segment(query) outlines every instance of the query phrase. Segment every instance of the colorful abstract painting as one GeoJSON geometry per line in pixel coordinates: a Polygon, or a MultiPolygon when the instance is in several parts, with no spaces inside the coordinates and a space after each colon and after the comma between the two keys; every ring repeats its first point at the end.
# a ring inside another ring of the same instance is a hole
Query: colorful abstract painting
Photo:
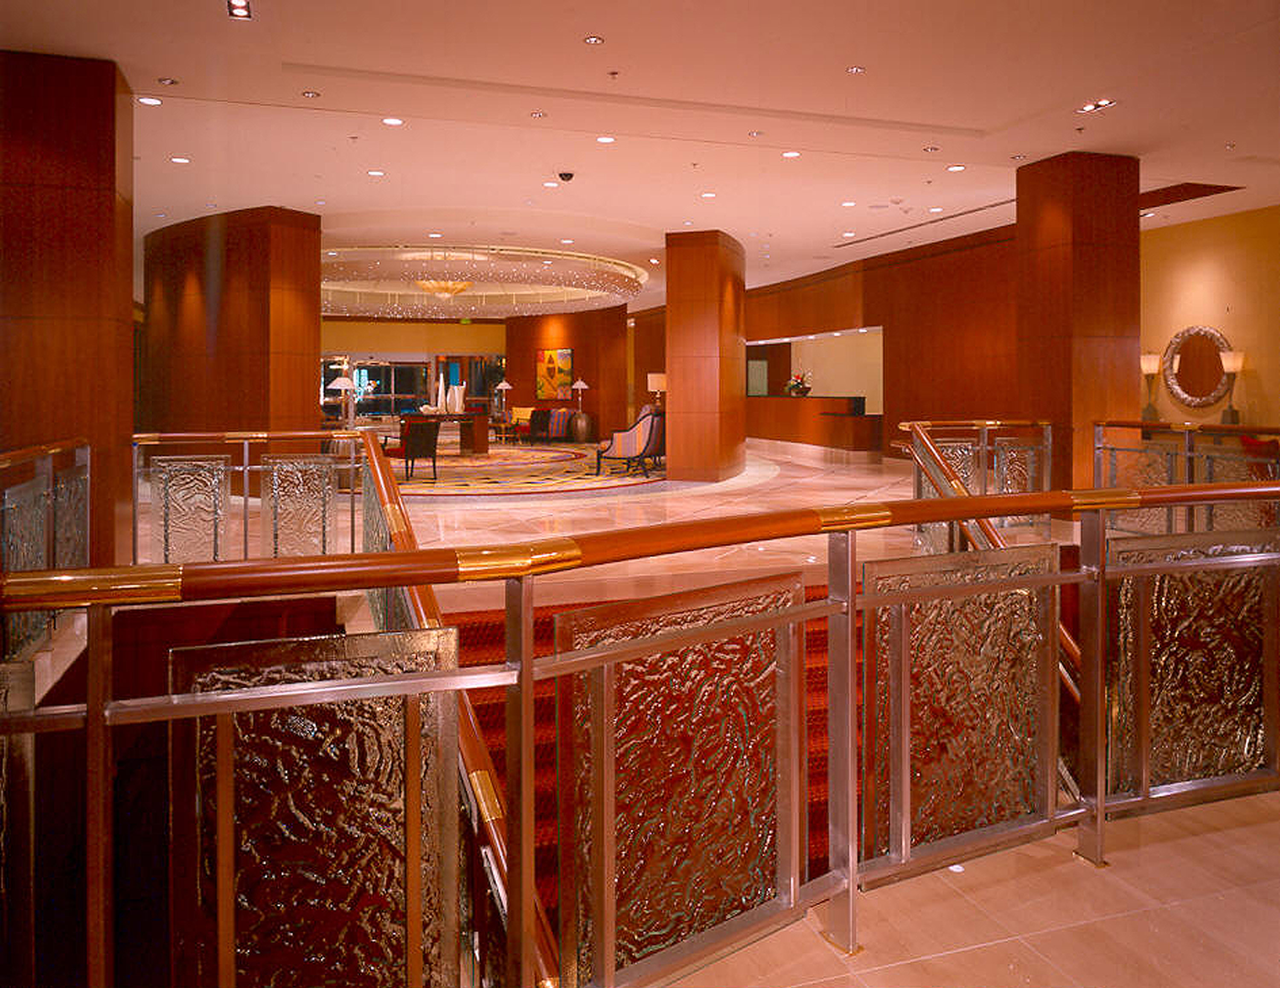
{"type": "Polygon", "coordinates": [[[571,387],[573,379],[572,372],[572,348],[563,349],[540,349],[536,351],[536,364],[535,373],[536,387],[535,394],[537,399],[571,399],[573,395],[571,387]]]}

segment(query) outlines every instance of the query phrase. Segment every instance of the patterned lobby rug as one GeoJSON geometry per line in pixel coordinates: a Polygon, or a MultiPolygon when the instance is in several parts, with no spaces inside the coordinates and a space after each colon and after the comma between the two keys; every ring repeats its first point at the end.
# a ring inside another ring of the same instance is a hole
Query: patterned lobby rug
{"type": "Polygon", "coordinates": [[[647,478],[641,472],[623,473],[620,464],[606,465],[598,477],[595,472],[595,446],[591,444],[562,444],[528,447],[493,444],[487,456],[460,456],[448,454],[444,445],[437,459],[438,480],[432,482],[430,461],[416,463],[413,480],[404,480],[402,463],[395,461],[401,493],[406,496],[442,497],[459,496],[511,496],[531,494],[553,494],[607,490],[656,484],[665,481],[665,471],[651,469],[647,478]]]}

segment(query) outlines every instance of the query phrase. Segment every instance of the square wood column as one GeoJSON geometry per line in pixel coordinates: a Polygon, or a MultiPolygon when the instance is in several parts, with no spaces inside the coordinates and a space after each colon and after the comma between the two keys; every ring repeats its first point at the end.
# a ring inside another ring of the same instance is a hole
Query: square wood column
{"type": "Polygon", "coordinates": [[[666,234],[667,288],[665,339],[667,387],[666,406],[667,477],[674,480],[718,481],[739,474],[745,466],[744,248],[735,240],[719,230],[666,234]]]}
{"type": "Polygon", "coordinates": [[[1099,418],[1138,418],[1141,387],[1140,365],[1139,164],[1133,157],[1077,152],[1070,152],[1024,166],[1017,170],[1017,247],[1018,269],[1017,326],[1021,404],[1034,417],[1051,419],[1054,429],[1053,487],[1093,487],[1092,424],[1099,418]]]}

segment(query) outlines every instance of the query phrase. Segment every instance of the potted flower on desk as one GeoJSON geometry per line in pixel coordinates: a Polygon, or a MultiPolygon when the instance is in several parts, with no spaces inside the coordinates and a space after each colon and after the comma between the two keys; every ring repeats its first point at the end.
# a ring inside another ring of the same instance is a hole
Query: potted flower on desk
{"type": "Polygon", "coordinates": [[[811,390],[810,385],[811,376],[809,372],[802,371],[792,375],[785,386],[787,394],[794,397],[800,397],[807,396],[811,390]]]}

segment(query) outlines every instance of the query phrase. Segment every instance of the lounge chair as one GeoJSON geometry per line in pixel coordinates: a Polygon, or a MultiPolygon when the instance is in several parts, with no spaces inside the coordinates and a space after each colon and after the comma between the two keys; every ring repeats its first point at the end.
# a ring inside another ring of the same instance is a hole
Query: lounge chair
{"type": "Polygon", "coordinates": [[[647,478],[649,472],[645,461],[650,461],[655,468],[664,451],[665,427],[664,414],[660,411],[652,411],[641,415],[633,425],[626,430],[614,432],[610,440],[601,442],[597,450],[597,476],[601,471],[603,459],[617,459],[625,461],[627,473],[638,465],[647,478]]]}

